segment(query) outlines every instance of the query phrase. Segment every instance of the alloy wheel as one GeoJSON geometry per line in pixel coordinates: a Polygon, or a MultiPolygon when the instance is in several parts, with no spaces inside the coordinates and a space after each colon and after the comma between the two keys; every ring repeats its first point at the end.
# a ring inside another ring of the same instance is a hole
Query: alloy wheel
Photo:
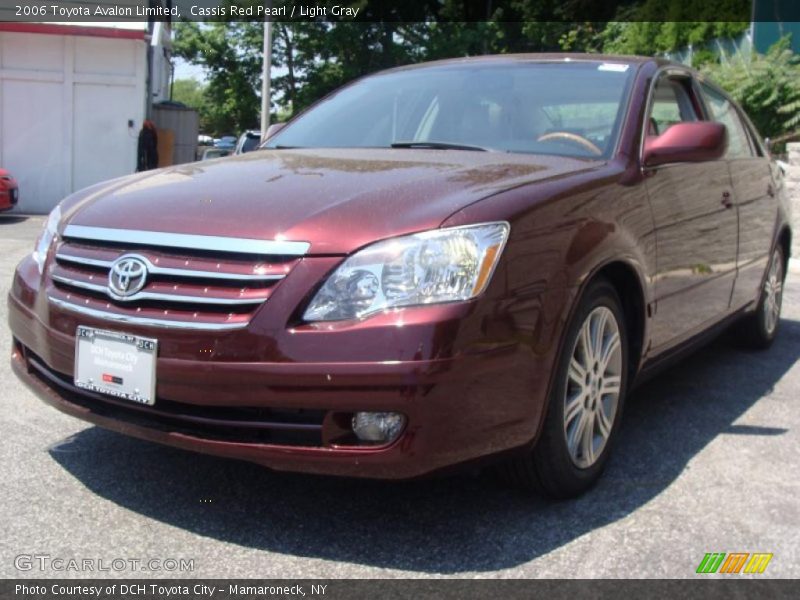
{"type": "Polygon", "coordinates": [[[568,449],[571,460],[578,468],[589,468],[598,460],[608,441],[615,419],[620,397],[622,377],[622,349],[619,326],[613,312],[605,306],[598,306],[589,313],[581,327],[574,345],[568,369],[564,400],[563,425],[568,449]]]}
{"type": "Polygon", "coordinates": [[[764,325],[767,333],[771,335],[774,331],[777,325],[780,315],[782,299],[783,275],[783,266],[780,253],[776,251],[773,255],[769,271],[764,284],[764,297],[762,309],[764,312],[764,325]]]}

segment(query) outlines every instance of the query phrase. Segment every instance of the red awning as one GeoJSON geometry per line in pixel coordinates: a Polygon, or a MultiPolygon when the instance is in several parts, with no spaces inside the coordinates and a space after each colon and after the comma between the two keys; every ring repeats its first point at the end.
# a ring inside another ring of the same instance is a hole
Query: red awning
{"type": "Polygon", "coordinates": [[[142,29],[126,29],[104,26],[72,25],[53,23],[7,22],[0,22],[0,32],[36,33],[41,34],[87,36],[123,39],[131,39],[144,40],[146,31],[143,24],[142,29]]]}

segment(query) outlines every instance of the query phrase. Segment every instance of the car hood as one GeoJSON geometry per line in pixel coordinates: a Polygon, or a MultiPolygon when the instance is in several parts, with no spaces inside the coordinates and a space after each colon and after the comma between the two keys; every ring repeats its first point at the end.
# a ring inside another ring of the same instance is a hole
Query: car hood
{"type": "Polygon", "coordinates": [[[507,189],[600,166],[601,162],[548,156],[484,152],[399,149],[260,150],[239,156],[183,165],[125,177],[91,187],[65,201],[63,208],[66,222],[77,225],[162,232],[310,242],[312,254],[345,254],[375,240],[437,227],[450,215],[469,204],[507,189]]]}

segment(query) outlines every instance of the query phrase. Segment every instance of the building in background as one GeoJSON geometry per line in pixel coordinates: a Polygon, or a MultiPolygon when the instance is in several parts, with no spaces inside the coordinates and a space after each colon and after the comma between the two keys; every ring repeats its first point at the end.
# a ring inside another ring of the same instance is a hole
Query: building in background
{"type": "Polygon", "coordinates": [[[169,23],[128,22],[124,23],[83,23],[77,24],[0,22],[0,167],[9,169],[19,181],[21,200],[15,212],[46,213],[68,194],[98,182],[132,173],[136,168],[137,139],[144,120],[152,113],[152,104],[169,99],[171,76],[169,23]]]}

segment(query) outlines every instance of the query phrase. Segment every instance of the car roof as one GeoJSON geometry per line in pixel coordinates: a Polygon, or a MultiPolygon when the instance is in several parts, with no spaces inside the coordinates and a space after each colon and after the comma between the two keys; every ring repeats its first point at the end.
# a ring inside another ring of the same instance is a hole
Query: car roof
{"type": "Polygon", "coordinates": [[[452,58],[409,65],[381,71],[383,73],[431,68],[453,65],[486,64],[508,64],[524,62],[532,63],[541,62],[590,62],[601,63],[605,62],[629,64],[639,66],[645,63],[652,63],[658,66],[672,65],[678,67],[685,66],[664,58],[627,55],[594,54],[586,53],[520,53],[516,54],[485,55],[468,57],[452,58]]]}

